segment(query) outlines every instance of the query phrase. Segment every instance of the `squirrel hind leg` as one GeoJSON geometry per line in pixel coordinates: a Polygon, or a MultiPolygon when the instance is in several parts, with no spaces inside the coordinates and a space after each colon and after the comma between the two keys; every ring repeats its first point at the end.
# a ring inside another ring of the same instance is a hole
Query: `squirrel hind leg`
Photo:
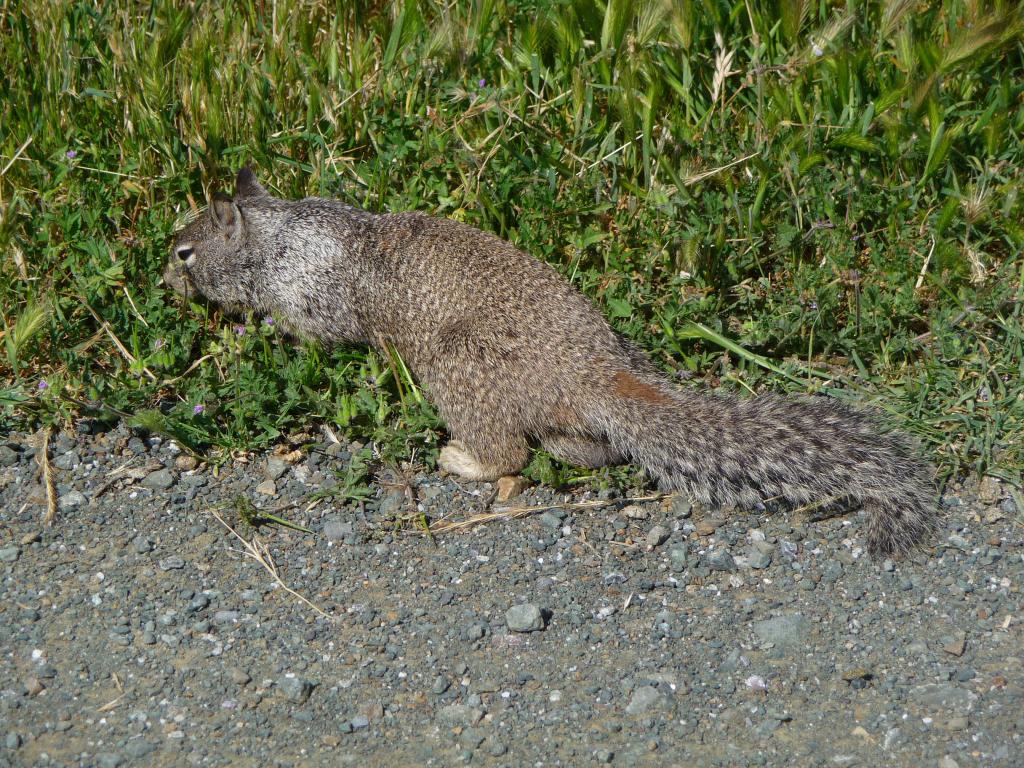
{"type": "Polygon", "coordinates": [[[609,444],[598,440],[559,434],[554,434],[541,437],[541,447],[560,461],[579,467],[595,468],[624,463],[624,457],[609,444]]]}
{"type": "Polygon", "coordinates": [[[503,476],[516,474],[524,468],[527,462],[528,450],[525,436],[517,439],[509,438],[503,440],[485,441],[477,439],[472,442],[454,439],[442,448],[439,458],[440,467],[447,472],[475,482],[493,481],[503,476]]]}

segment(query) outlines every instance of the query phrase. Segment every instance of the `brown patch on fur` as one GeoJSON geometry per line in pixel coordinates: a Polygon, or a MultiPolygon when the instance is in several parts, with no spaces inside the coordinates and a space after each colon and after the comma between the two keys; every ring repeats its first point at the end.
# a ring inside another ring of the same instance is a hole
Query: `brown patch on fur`
{"type": "Polygon", "coordinates": [[[613,392],[620,397],[628,398],[654,404],[668,404],[672,401],[667,395],[655,387],[640,380],[628,372],[618,370],[613,377],[613,392]]]}
{"type": "Polygon", "coordinates": [[[574,410],[566,406],[559,405],[552,410],[551,417],[554,424],[558,426],[571,427],[576,427],[580,425],[581,419],[574,410]]]}

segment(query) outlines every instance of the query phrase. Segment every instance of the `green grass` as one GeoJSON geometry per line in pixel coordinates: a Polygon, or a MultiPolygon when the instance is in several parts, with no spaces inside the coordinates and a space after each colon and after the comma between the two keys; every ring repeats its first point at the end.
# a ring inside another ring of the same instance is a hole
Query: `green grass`
{"type": "MultiPolygon", "coordinates": [[[[826,391],[883,408],[932,451],[943,473],[990,473],[1020,484],[1024,407],[1022,322],[1024,221],[1024,18],[1017,2],[735,2],[668,0],[510,0],[371,2],[0,2],[0,284],[0,429],[66,423],[81,415],[132,415],[139,425],[173,434],[196,450],[260,447],[315,424],[379,441],[386,456],[416,455],[430,462],[440,427],[399,360],[357,350],[293,346],[260,317],[232,318],[175,303],[158,282],[172,232],[186,212],[251,162],[277,195],[332,195],[376,211],[415,209],[456,218],[502,235],[557,266],[663,365],[736,390],[826,391]]],[[[564,480],[570,475],[539,457],[535,472],[564,480]]]]}

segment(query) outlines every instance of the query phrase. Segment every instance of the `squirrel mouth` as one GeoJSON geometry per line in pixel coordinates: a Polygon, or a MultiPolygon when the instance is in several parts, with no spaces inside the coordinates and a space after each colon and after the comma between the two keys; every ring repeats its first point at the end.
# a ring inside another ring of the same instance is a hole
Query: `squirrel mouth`
{"type": "Polygon", "coordinates": [[[170,262],[164,272],[163,277],[163,282],[177,293],[187,298],[196,294],[197,291],[186,266],[178,260],[175,259],[170,262]]]}

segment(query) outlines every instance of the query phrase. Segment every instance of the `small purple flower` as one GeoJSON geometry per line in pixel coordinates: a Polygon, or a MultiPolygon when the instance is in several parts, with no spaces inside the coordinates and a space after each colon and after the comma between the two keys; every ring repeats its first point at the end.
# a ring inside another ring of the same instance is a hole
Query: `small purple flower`
{"type": "Polygon", "coordinates": [[[483,88],[486,86],[486,79],[482,78],[478,80],[478,87],[483,88]]]}
{"type": "Polygon", "coordinates": [[[193,408],[193,415],[199,415],[203,413],[205,409],[204,405],[200,404],[196,404],[193,408]]]}
{"type": "Polygon", "coordinates": [[[38,383],[37,388],[39,391],[43,391],[49,388],[49,386],[45,379],[41,379],[38,383]]]}
{"type": "Polygon", "coordinates": [[[245,335],[246,331],[245,326],[241,325],[235,325],[234,330],[235,334],[240,337],[245,335]]]}
{"type": "Polygon", "coordinates": [[[815,311],[818,309],[818,305],[816,301],[810,301],[808,305],[809,309],[813,311],[815,311]]]}
{"type": "Polygon", "coordinates": [[[70,160],[76,159],[77,155],[77,154],[76,150],[72,149],[66,152],[66,158],[70,160]]]}
{"type": "Polygon", "coordinates": [[[155,339],[154,346],[154,350],[158,350],[162,349],[165,344],[165,340],[161,338],[155,339]]]}
{"type": "Polygon", "coordinates": [[[269,327],[274,327],[274,318],[271,316],[267,316],[263,318],[264,324],[269,327]]]}

